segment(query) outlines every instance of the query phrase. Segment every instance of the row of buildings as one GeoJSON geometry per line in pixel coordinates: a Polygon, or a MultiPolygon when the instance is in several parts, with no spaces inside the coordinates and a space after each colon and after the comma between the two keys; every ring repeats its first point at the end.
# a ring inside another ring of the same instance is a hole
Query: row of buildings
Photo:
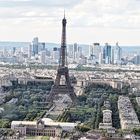
{"type": "Polygon", "coordinates": [[[103,122],[99,124],[99,129],[108,129],[106,130],[110,129],[113,129],[112,122],[112,112],[110,108],[111,108],[111,105],[109,100],[105,100],[104,103],[104,108],[106,108],[102,111],[103,115],[103,122]]]}
{"type": "Polygon", "coordinates": [[[103,113],[103,123],[100,123],[99,125],[99,129],[108,129],[112,128],[112,111],[107,109],[102,111],[103,113]]]}
{"type": "Polygon", "coordinates": [[[137,115],[135,111],[129,98],[130,97],[123,96],[119,96],[118,103],[119,116],[120,120],[121,128],[124,129],[130,129],[130,130],[134,128],[140,128],[140,123],[138,119],[137,115]]]}

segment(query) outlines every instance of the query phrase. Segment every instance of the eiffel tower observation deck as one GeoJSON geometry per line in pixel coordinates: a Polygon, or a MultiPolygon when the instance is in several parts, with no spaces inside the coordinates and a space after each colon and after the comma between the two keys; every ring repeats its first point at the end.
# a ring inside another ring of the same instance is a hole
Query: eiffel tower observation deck
{"type": "Polygon", "coordinates": [[[66,25],[67,21],[66,20],[65,15],[64,13],[64,17],[62,21],[62,36],[61,43],[60,56],[60,60],[58,68],[56,77],[55,82],[51,89],[50,94],[48,98],[48,101],[53,101],[55,96],[59,94],[64,94],[62,95],[66,94],[70,97],[73,102],[76,100],[76,94],[74,93],[74,89],[72,85],[71,84],[69,76],[69,70],[66,64],[67,59],[66,58],[66,46],[67,48],[66,41],[66,25]],[[60,81],[62,77],[63,75],[65,78],[65,84],[61,85],[60,81]]]}

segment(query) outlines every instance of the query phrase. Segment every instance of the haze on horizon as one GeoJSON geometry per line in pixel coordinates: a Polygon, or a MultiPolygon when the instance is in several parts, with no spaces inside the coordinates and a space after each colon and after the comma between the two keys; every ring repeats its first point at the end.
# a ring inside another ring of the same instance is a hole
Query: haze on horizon
{"type": "Polygon", "coordinates": [[[66,13],[67,23],[67,43],[75,43],[73,42],[81,43],[88,43],[90,44],[94,42],[98,42],[102,44],[107,43],[114,44],[118,42],[123,45],[140,45],[140,0],[0,0],[0,33],[1,31],[0,37],[0,41],[26,41],[30,42],[34,36],[38,36],[41,41],[52,42],[60,43],[61,35],[61,21],[63,17],[63,12],[65,8],[66,13]]]}

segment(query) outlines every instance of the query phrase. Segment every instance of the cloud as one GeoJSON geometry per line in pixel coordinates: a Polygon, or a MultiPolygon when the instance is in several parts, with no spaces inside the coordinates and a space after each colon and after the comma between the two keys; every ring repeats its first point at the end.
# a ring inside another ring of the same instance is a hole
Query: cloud
{"type": "MultiPolygon", "coordinates": [[[[84,41],[84,37],[82,38],[82,32],[86,32],[86,31],[90,32],[91,36],[92,36],[91,32],[95,34],[99,31],[101,36],[101,34],[106,35],[107,30],[115,30],[119,36],[119,30],[121,35],[123,29],[123,37],[126,31],[126,41],[128,32],[131,28],[130,36],[133,29],[133,39],[136,31],[138,36],[140,28],[140,0],[0,0],[0,27],[3,32],[5,29],[5,34],[11,32],[17,33],[16,32],[17,29],[18,34],[24,32],[24,38],[26,33],[31,36],[35,33],[33,32],[38,33],[43,36],[42,33],[43,31],[45,38],[48,32],[48,39],[50,36],[50,34],[56,30],[59,39],[60,32],[58,31],[61,27],[61,21],[63,14],[64,8],[66,11],[66,17],[68,21],[68,29],[75,34],[74,39],[78,33],[80,34],[77,38],[80,36],[84,41]],[[78,29],[77,33],[74,32],[78,29]],[[6,33],[6,29],[8,30],[6,33]]],[[[114,35],[110,34],[112,35],[108,37],[112,37],[114,35]]],[[[116,38],[115,34],[113,38],[116,38]]],[[[52,34],[52,39],[54,36],[52,34]]],[[[88,41],[88,36],[87,39],[88,41]]]]}
{"type": "Polygon", "coordinates": [[[133,29],[140,28],[140,8],[139,10],[140,5],[140,1],[138,0],[115,0],[86,0],[80,5],[78,5],[72,9],[71,13],[72,17],[72,27],[76,26],[77,27],[101,27],[120,28],[131,28],[133,29]],[[81,13],[79,14],[75,14],[76,13],[81,13]],[[76,15],[74,16],[73,16],[74,14],[76,15]]]}
{"type": "Polygon", "coordinates": [[[72,7],[80,3],[81,3],[82,0],[0,0],[0,6],[3,7],[7,7],[11,6],[15,7],[19,6],[18,7],[30,6],[33,7],[47,7],[51,6],[56,7],[64,7],[62,8],[72,7]]]}

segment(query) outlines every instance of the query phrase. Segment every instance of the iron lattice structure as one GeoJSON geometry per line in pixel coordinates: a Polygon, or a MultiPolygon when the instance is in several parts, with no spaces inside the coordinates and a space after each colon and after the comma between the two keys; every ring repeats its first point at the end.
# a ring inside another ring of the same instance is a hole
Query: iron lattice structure
{"type": "Polygon", "coordinates": [[[67,94],[72,100],[74,102],[76,98],[76,94],[74,93],[74,89],[72,85],[71,84],[69,74],[69,70],[67,66],[66,65],[67,62],[66,57],[66,46],[67,48],[66,41],[66,26],[67,20],[66,22],[65,15],[62,21],[62,35],[61,42],[60,57],[59,66],[58,68],[56,77],[54,85],[52,86],[48,100],[49,101],[53,101],[54,97],[59,94],[67,94]],[[66,77],[65,78],[65,85],[61,85],[60,82],[62,76],[66,77]]]}

